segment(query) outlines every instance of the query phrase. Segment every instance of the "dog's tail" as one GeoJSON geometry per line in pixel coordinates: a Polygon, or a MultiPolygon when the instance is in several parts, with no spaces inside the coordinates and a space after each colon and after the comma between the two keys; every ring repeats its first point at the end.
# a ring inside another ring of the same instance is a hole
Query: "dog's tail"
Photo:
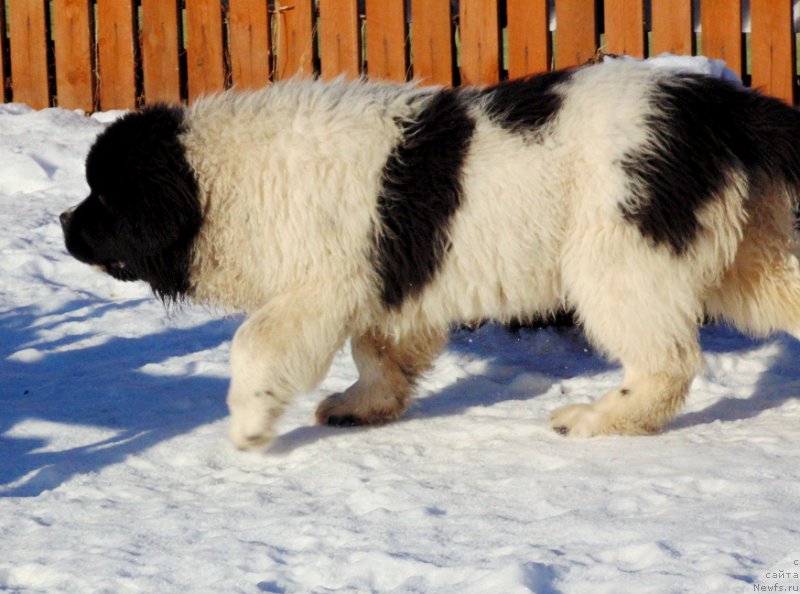
{"type": "Polygon", "coordinates": [[[800,217],[800,111],[775,98],[763,94],[758,91],[749,91],[740,95],[740,100],[736,114],[740,124],[741,140],[745,143],[737,157],[741,160],[750,181],[751,187],[757,188],[767,186],[784,192],[791,200],[796,220],[800,217]]]}

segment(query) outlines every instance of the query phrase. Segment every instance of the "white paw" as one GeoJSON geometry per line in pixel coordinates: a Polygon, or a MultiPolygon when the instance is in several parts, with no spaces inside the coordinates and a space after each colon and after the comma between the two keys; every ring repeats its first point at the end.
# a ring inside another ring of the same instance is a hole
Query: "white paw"
{"type": "Polygon", "coordinates": [[[233,445],[240,450],[252,450],[263,449],[273,440],[275,433],[273,426],[274,422],[270,415],[260,412],[250,411],[254,414],[244,414],[240,411],[233,410],[231,416],[229,438],[233,445]]]}
{"type": "Polygon", "coordinates": [[[229,432],[229,438],[232,443],[237,449],[245,451],[262,449],[271,443],[275,435],[274,431],[270,430],[263,430],[260,432],[245,432],[236,426],[232,426],[229,432]]]}
{"type": "Polygon", "coordinates": [[[594,404],[575,404],[562,407],[557,409],[551,414],[550,421],[551,426],[557,433],[575,438],[585,438],[592,437],[600,433],[599,428],[602,423],[602,414],[597,411],[594,404]]]}

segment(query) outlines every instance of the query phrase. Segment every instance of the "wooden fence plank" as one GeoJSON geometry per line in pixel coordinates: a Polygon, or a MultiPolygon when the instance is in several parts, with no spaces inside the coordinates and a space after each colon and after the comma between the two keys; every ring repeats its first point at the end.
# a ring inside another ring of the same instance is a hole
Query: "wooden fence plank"
{"type": "Polygon", "coordinates": [[[561,68],[583,64],[594,56],[597,48],[597,34],[595,4],[593,0],[559,0],[556,4],[556,67],[561,68]]]}
{"type": "Polygon", "coordinates": [[[275,14],[272,19],[273,27],[273,46],[275,53],[276,66],[275,79],[285,79],[296,75],[303,76],[313,76],[314,37],[312,0],[275,0],[275,14]]]}
{"type": "Polygon", "coordinates": [[[343,74],[347,78],[356,78],[360,72],[360,43],[359,18],[357,8],[357,2],[350,0],[319,0],[319,43],[321,74],[327,80],[343,74]]]}
{"type": "Polygon", "coordinates": [[[411,33],[412,43],[412,62],[414,78],[430,84],[445,85],[453,85],[453,74],[452,25],[449,0],[411,0],[412,29],[411,33]]]}
{"type": "Polygon", "coordinates": [[[13,101],[27,104],[36,109],[47,108],[50,104],[47,64],[45,0],[18,0],[8,3],[8,16],[11,72],[13,101]]]}
{"type": "Polygon", "coordinates": [[[133,13],[134,9],[132,0],[97,0],[97,27],[99,96],[100,108],[104,110],[115,109],[133,109],[136,105],[134,46],[134,24],[133,13]]]}
{"type": "Polygon", "coordinates": [[[57,102],[60,107],[67,109],[80,109],[86,112],[92,112],[95,106],[93,94],[94,86],[92,55],[92,36],[90,12],[92,8],[90,0],[54,0],[52,7],[52,29],[54,44],[57,102]]]}
{"type": "Polygon", "coordinates": [[[701,6],[702,54],[712,58],[724,60],[729,68],[741,77],[743,75],[742,68],[742,20],[741,0],[705,0],[701,6]]]}
{"type": "Polygon", "coordinates": [[[657,0],[652,3],[652,55],[656,56],[664,52],[668,52],[679,55],[692,55],[693,46],[692,41],[693,34],[692,27],[692,11],[691,0],[657,0]]]}
{"type": "Polygon", "coordinates": [[[147,103],[162,102],[175,103],[180,101],[180,68],[179,61],[180,43],[180,2],[175,0],[142,0],[141,21],[141,37],[144,98],[147,103]]]}
{"type": "Polygon", "coordinates": [[[795,94],[794,73],[795,69],[794,54],[794,36],[792,28],[792,2],[788,0],[751,0],[751,20],[752,86],[763,90],[767,93],[793,104],[795,94]]]}
{"type": "Polygon", "coordinates": [[[269,83],[270,63],[270,45],[268,4],[267,0],[229,0],[229,49],[231,60],[232,83],[239,89],[252,89],[261,87],[269,83]]]}
{"type": "Polygon", "coordinates": [[[187,72],[189,101],[191,102],[204,95],[218,92],[224,89],[225,77],[223,56],[222,7],[220,0],[186,0],[186,34],[187,72]]]}
{"type": "Polygon", "coordinates": [[[461,84],[489,84],[496,83],[499,79],[500,67],[500,54],[498,8],[496,2],[487,2],[483,0],[460,0],[461,68],[461,84]]]}
{"type": "Polygon", "coordinates": [[[614,54],[624,54],[643,58],[645,54],[645,45],[644,0],[605,0],[604,22],[605,34],[604,51],[614,54]]]}
{"type": "Polygon", "coordinates": [[[550,66],[550,53],[548,49],[548,0],[507,0],[508,62],[509,78],[516,78],[529,74],[548,70],[550,66]]]}
{"type": "Polygon", "coordinates": [[[374,79],[382,79],[398,81],[405,81],[407,76],[405,10],[403,0],[366,0],[366,6],[367,68],[369,76],[374,79]]]}

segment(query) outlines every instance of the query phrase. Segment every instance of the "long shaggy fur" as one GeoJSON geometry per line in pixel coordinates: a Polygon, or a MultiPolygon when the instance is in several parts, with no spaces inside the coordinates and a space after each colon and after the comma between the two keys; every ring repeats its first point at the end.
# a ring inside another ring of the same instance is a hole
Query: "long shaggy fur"
{"type": "Polygon", "coordinates": [[[349,337],[361,378],[353,387],[322,402],[316,414],[321,424],[387,423],[404,412],[419,375],[429,369],[452,323],[491,318],[506,322],[573,309],[593,343],[625,367],[624,384],[592,404],[567,406],[552,413],[552,428],[570,436],[652,433],[661,429],[681,406],[700,363],[697,323],[710,314],[757,336],[784,330],[800,336],[800,280],[791,213],[800,189],[800,117],[792,108],[758,93],[705,77],[652,69],[634,62],[611,62],[482,88],[445,89],[362,82],[288,81],[257,92],[211,96],[184,110],[160,106],[126,116],[100,136],[86,163],[91,197],[62,216],[68,249],[80,259],[148,281],[161,296],[180,296],[247,312],[248,318],[234,336],[231,358],[231,439],[240,448],[262,447],[272,439],[276,420],[297,392],[310,389],[325,375],[334,354],[349,337]],[[100,205],[122,221],[111,231],[96,222],[100,205]],[[148,262],[159,269],[174,261],[173,276],[151,273],[148,262]]]}

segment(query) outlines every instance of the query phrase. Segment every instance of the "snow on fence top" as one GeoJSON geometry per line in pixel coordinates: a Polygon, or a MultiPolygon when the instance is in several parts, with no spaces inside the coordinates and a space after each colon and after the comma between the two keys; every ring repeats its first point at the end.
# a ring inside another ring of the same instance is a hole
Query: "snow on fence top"
{"type": "Polygon", "coordinates": [[[191,101],[200,95],[232,86],[248,89],[295,75],[358,76],[395,80],[419,79],[433,84],[491,83],[511,77],[584,63],[598,50],[644,57],[670,52],[682,55],[702,54],[722,60],[746,82],[791,103],[797,99],[796,48],[791,1],[705,0],[661,0],[652,3],[639,0],[256,0],[6,0],[0,4],[0,70],[3,74],[3,101],[24,102],[38,109],[52,105],[88,111],[130,108],[155,101],[191,101]]]}

